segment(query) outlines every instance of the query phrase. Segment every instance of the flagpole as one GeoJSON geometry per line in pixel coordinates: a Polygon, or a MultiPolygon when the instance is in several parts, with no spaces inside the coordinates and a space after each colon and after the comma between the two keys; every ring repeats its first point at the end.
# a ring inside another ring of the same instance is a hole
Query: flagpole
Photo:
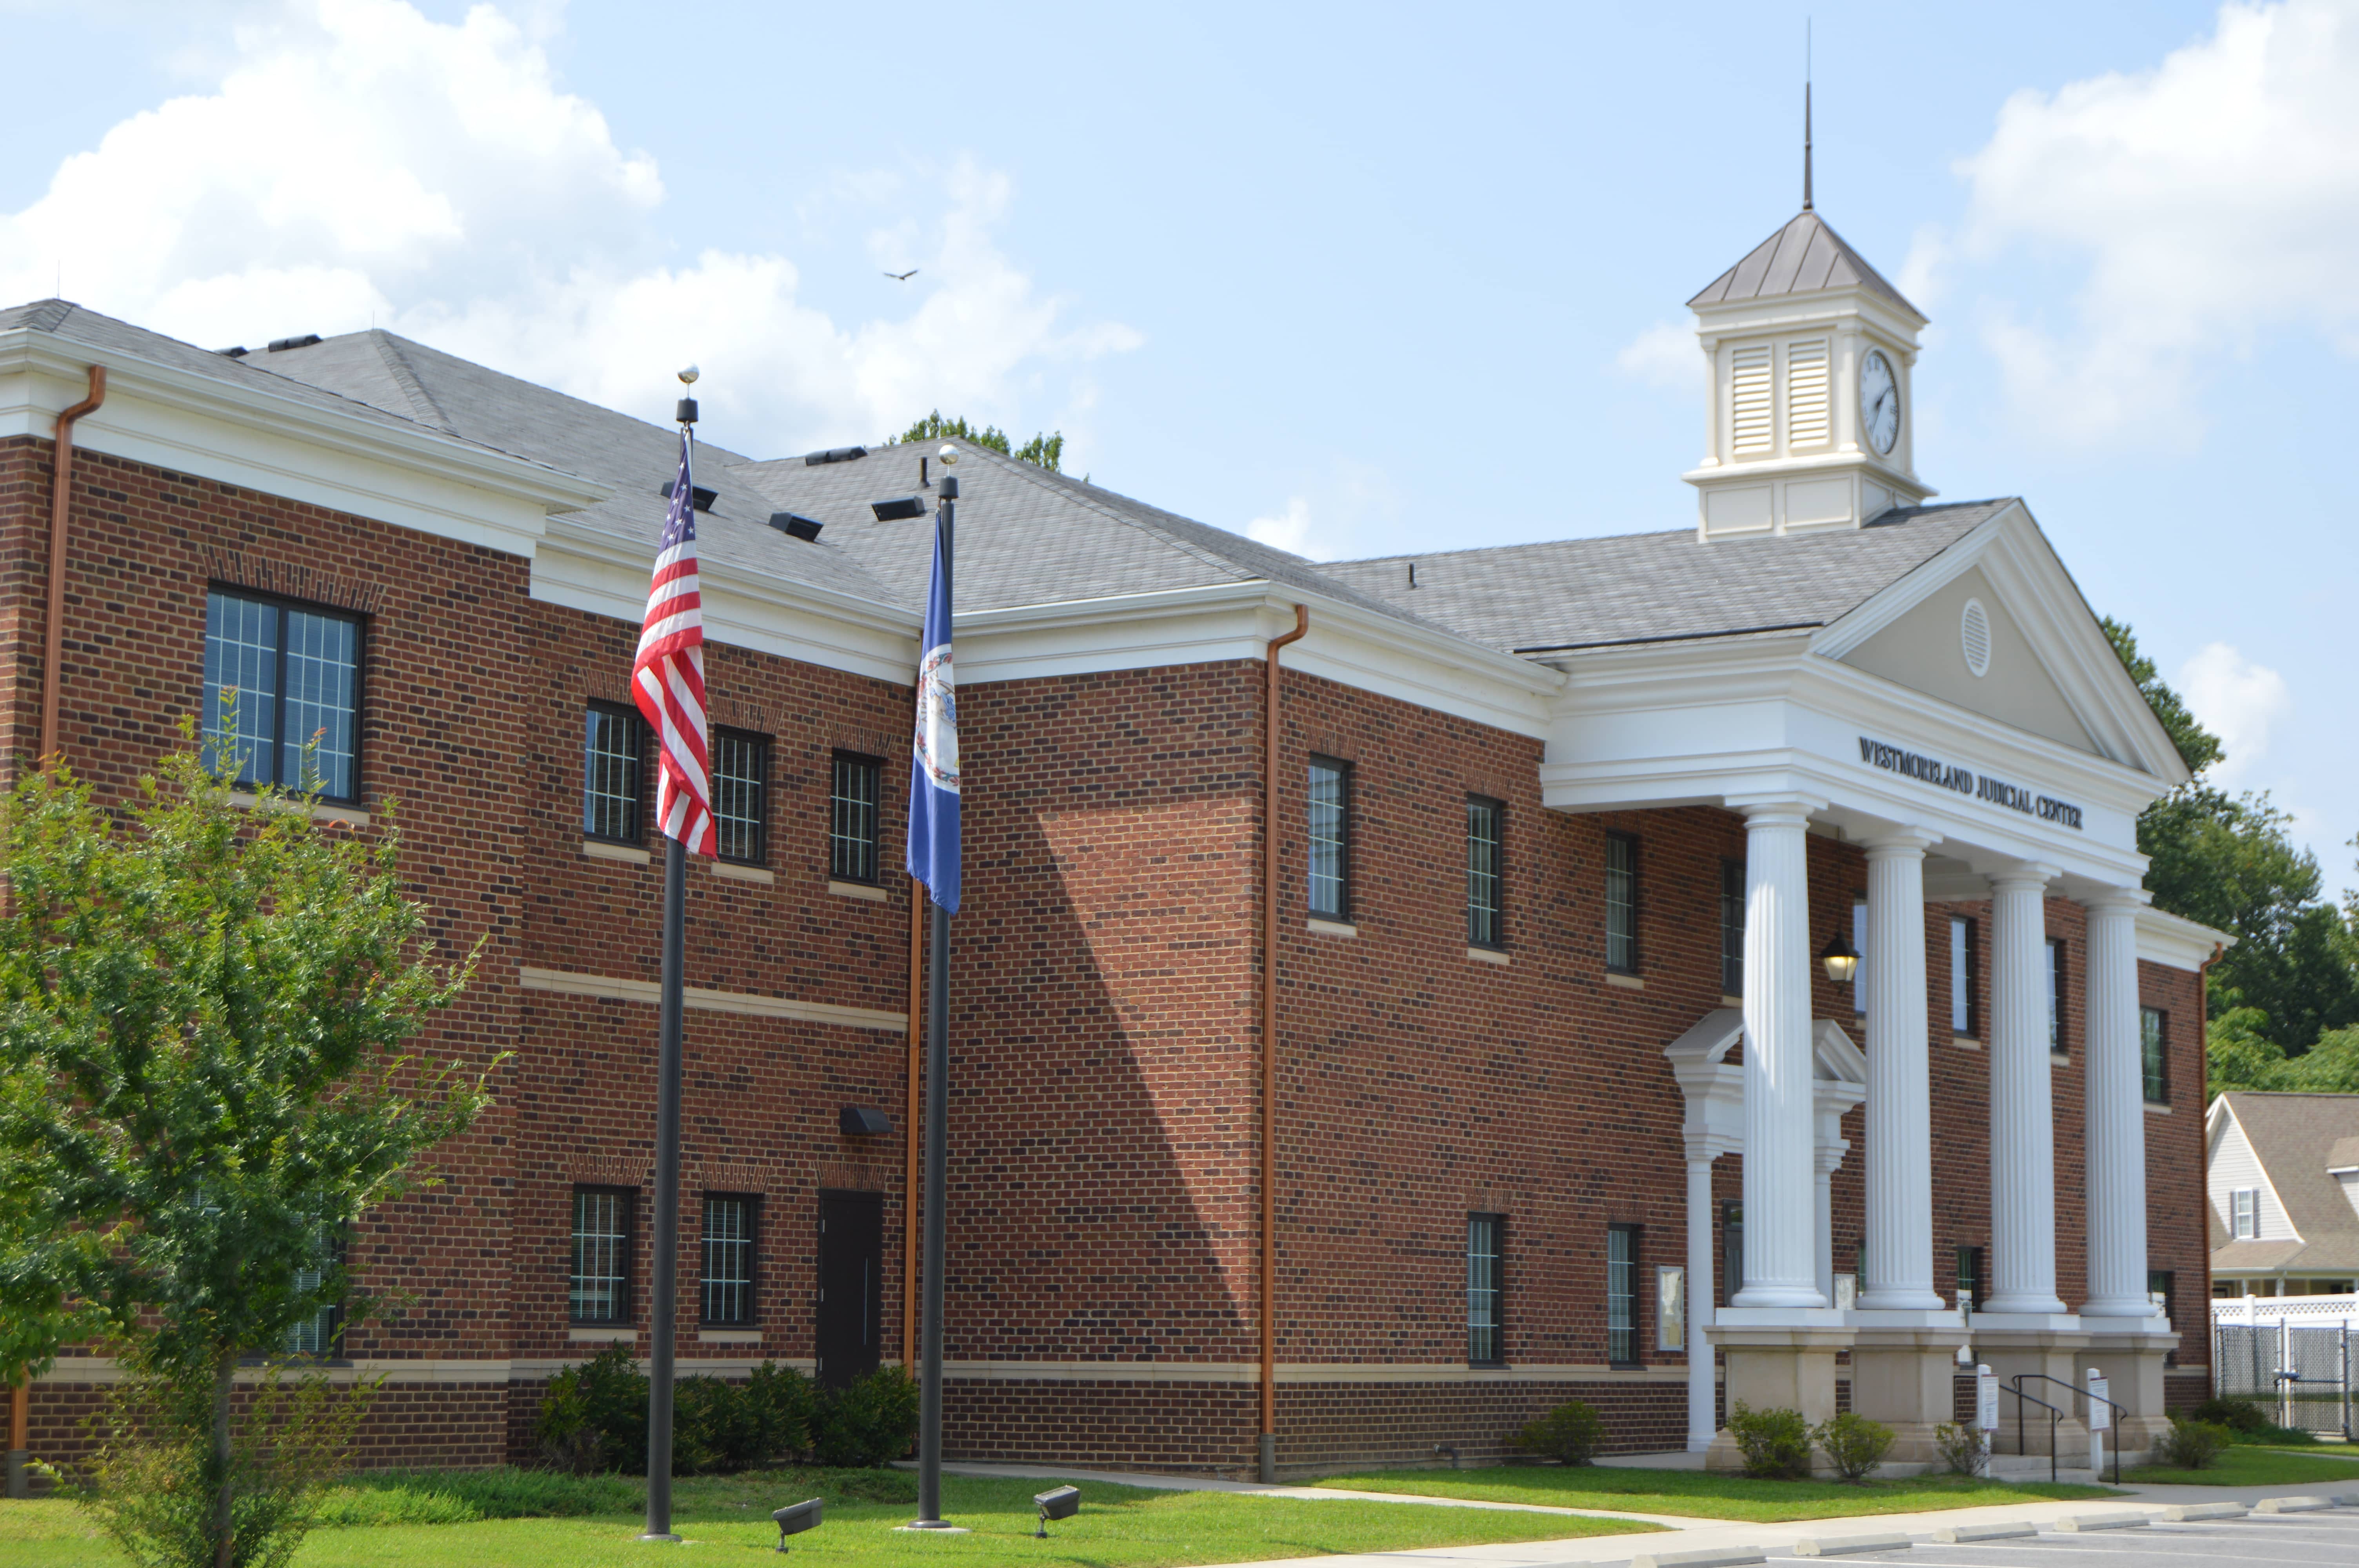
{"type": "MultiPolygon", "coordinates": [[[[948,987],[951,912],[937,901],[930,914],[927,1035],[924,1201],[920,1371],[919,1516],[913,1528],[944,1529],[940,1507],[944,1281],[946,1267],[946,1187],[948,1085],[948,987]]],[[[937,523],[940,553],[946,575],[954,557],[955,503],[960,481],[947,473],[940,481],[940,502],[937,523]]]]}
{"type": "MultiPolygon", "coordinates": [[[[682,1039],[686,844],[667,831],[661,946],[657,1136],[648,1321],[650,1338],[647,1516],[642,1541],[678,1541],[671,1527],[682,1039]]],[[[697,408],[693,398],[682,397],[677,409],[684,447],[691,441],[697,408]]]]}

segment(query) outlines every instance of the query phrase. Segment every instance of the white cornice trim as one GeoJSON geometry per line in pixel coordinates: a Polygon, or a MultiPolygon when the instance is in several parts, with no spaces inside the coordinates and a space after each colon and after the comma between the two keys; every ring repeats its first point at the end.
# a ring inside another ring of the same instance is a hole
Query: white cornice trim
{"type": "Polygon", "coordinates": [[[2136,911],[2137,955],[2139,959],[2192,972],[2211,959],[2217,949],[2234,944],[2239,939],[2233,934],[2220,931],[2147,904],[2136,911]]]}
{"type": "Polygon", "coordinates": [[[84,449],[530,557],[549,512],[583,507],[603,498],[607,487],[538,462],[477,446],[429,428],[347,415],[235,378],[209,377],[28,327],[0,332],[0,434],[52,437],[57,412],[84,395],[89,366],[103,365],[109,381],[105,404],[76,425],[76,442],[84,449]]]}

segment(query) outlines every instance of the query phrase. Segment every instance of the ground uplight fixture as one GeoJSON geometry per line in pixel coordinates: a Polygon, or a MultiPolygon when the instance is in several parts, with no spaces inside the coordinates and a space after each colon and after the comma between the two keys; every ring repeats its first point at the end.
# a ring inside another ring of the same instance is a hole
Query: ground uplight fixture
{"type": "Polygon", "coordinates": [[[1820,956],[1829,979],[1838,984],[1848,983],[1854,979],[1860,962],[1860,956],[1852,946],[1846,934],[1839,926],[1833,938],[1820,956]]]}
{"type": "Polygon", "coordinates": [[[773,1511],[772,1518],[779,1528],[780,1537],[776,1551],[781,1553],[788,1552],[787,1537],[815,1528],[821,1523],[823,1498],[815,1498],[773,1511]]]}
{"type": "Polygon", "coordinates": [[[1033,1499],[1038,1507],[1040,1523],[1036,1539],[1049,1539],[1045,1524],[1052,1519],[1064,1519],[1074,1516],[1078,1510],[1081,1494],[1077,1487],[1067,1485],[1036,1495],[1033,1499]]]}

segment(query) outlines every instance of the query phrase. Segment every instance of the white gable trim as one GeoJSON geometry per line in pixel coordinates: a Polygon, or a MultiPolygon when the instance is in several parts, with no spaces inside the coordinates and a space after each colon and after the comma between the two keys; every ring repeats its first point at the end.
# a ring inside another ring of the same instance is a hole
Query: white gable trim
{"type": "MultiPolygon", "coordinates": [[[[2223,1094],[2215,1103],[2215,1110],[2223,1114],[2250,1152],[2261,1180],[2292,1238],[2308,1245],[2276,1186],[2270,1171],[2268,1154],[2235,1115],[2228,1095],[2223,1094]]],[[[2213,1163],[2212,1158],[2226,1130],[2225,1126],[2216,1129],[2207,1142],[2207,1176],[2213,1163]]],[[[2233,1204],[2227,1217],[2233,1232],[2233,1204]]]]}

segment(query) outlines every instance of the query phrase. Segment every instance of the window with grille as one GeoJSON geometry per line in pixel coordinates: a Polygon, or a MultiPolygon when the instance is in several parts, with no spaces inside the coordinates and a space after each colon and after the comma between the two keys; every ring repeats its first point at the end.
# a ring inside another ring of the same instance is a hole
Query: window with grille
{"type": "Polygon", "coordinates": [[[2141,1060],[2144,1097],[2147,1102],[2160,1104],[2169,1102],[2167,1015],[2162,1010],[2142,1007],[2140,1011],[2141,1060]]]}
{"type": "Polygon", "coordinates": [[[1729,1305],[1745,1285],[1745,1270],[1743,1209],[1741,1202],[1726,1201],[1721,1206],[1723,1265],[1719,1304],[1729,1305]]]}
{"type": "Polygon", "coordinates": [[[840,753],[833,758],[830,827],[830,877],[839,881],[874,884],[878,879],[880,762],[875,759],[840,753]]]}
{"type": "MultiPolygon", "coordinates": [[[[342,1325],[342,1303],[331,1302],[321,1305],[313,1314],[288,1331],[286,1347],[288,1355],[326,1358],[339,1353],[342,1325]]],[[[320,1266],[297,1270],[293,1281],[298,1292],[317,1291],[325,1278],[342,1263],[345,1249],[342,1236],[332,1236],[321,1242],[320,1266]]]]}
{"type": "Polygon", "coordinates": [[[1469,1214],[1467,1223],[1467,1304],[1468,1361],[1475,1365],[1503,1362],[1501,1248],[1505,1216],[1494,1214],[1469,1214]]]}
{"type": "Polygon", "coordinates": [[[715,1325],[749,1325],[755,1322],[754,1275],[756,1200],[753,1196],[708,1195],[703,1201],[701,1299],[701,1322],[715,1325]]]}
{"type": "Polygon", "coordinates": [[[600,702],[588,707],[585,719],[583,833],[590,838],[629,844],[641,841],[643,822],[642,770],[645,726],[636,710],[600,702]]]}
{"type": "Polygon", "coordinates": [[[1606,967],[1613,971],[1635,974],[1639,967],[1638,917],[1638,838],[1627,833],[1609,832],[1605,838],[1606,967]]]}
{"type": "Polygon", "coordinates": [[[1980,1038],[1977,1001],[1978,968],[1979,962],[1977,922],[1969,917],[1952,916],[1950,922],[1950,1006],[1952,1034],[1972,1038],[1980,1038]]]}
{"type": "Polygon", "coordinates": [[[1470,796],[1467,801],[1467,940],[1471,946],[1495,948],[1503,946],[1501,855],[1503,805],[1497,801],[1470,796]]]}
{"type": "Polygon", "coordinates": [[[1635,1364],[1638,1359],[1638,1230],[1636,1226],[1614,1225],[1607,1228],[1606,1288],[1607,1325],[1607,1359],[1613,1364],[1635,1364]]]}
{"type": "Polygon", "coordinates": [[[1745,861],[1726,858],[1721,863],[1720,923],[1721,943],[1721,983],[1723,996],[1742,997],[1746,900],[1745,861]]]}
{"type": "Polygon", "coordinates": [[[766,858],[766,788],[768,738],[740,730],[722,729],[714,730],[711,752],[712,801],[719,859],[746,864],[761,864],[766,858]]]}
{"type": "Polygon", "coordinates": [[[571,1320],[583,1325],[621,1325],[631,1321],[630,1280],[634,1194],[625,1189],[579,1186],[573,1193],[572,1252],[569,1293],[571,1320]]]}
{"type": "Polygon", "coordinates": [[[2062,939],[2049,937],[2045,944],[2047,957],[2049,1044],[2052,1053],[2063,1053],[2066,1049],[2064,1031],[2066,968],[2065,945],[2062,939]]]}
{"type": "Polygon", "coordinates": [[[2167,1318],[2172,1317],[2176,1303],[2174,1271],[2150,1271],[2147,1274],[2147,1291],[2150,1301],[2154,1303],[2157,1314],[2167,1318]]]}
{"type": "Polygon", "coordinates": [[[1349,919],[1349,764],[1331,759],[1313,757],[1308,768],[1308,884],[1309,912],[1312,916],[1340,922],[1349,919]]]}
{"type": "Polygon", "coordinates": [[[1978,1247],[1961,1246],[1955,1249],[1955,1282],[1957,1298],[1975,1310],[1979,1310],[1984,1295],[1984,1249],[1978,1247]]]}
{"type": "Polygon", "coordinates": [[[357,753],[361,630],[357,617],[266,598],[216,589],[209,593],[204,665],[203,727],[208,760],[244,784],[316,791],[326,800],[350,802],[358,799],[357,753]]]}
{"type": "Polygon", "coordinates": [[[2257,1188],[2234,1189],[2232,1194],[2232,1239],[2258,1239],[2257,1188]]]}

